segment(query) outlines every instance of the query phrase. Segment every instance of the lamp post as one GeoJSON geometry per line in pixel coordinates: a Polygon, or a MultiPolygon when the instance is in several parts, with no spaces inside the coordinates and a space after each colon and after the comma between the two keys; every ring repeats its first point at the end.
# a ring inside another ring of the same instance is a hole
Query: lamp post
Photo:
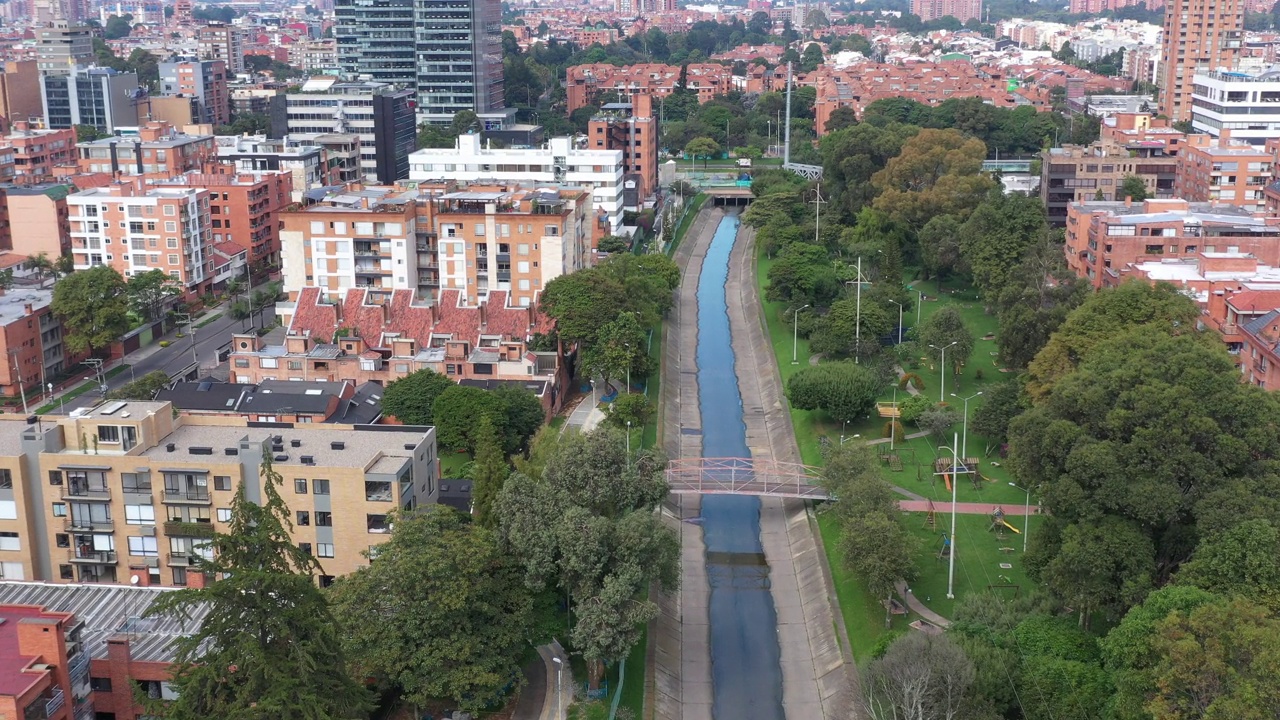
{"type": "Polygon", "coordinates": [[[631,347],[630,343],[624,343],[624,345],[627,349],[628,363],[626,373],[626,381],[627,389],[626,393],[627,395],[631,394],[631,347]]]}
{"type": "Polygon", "coordinates": [[[904,307],[902,303],[892,300],[888,301],[899,307],[898,337],[898,344],[900,345],[903,341],[903,315],[904,307]]]}
{"type": "Polygon", "coordinates": [[[940,403],[945,402],[945,351],[960,341],[953,341],[952,343],[940,348],[934,345],[929,345],[930,348],[940,350],[940,374],[941,378],[940,387],[940,403]]]}
{"type": "Polygon", "coordinates": [[[799,313],[811,306],[807,304],[793,312],[793,353],[792,364],[794,365],[798,364],[798,317],[799,313]]]}
{"type": "MultiPolygon", "coordinates": [[[[891,439],[891,451],[894,450],[896,430],[896,426],[898,422],[898,416],[890,417],[891,439]]],[[[897,409],[897,405],[896,396],[897,388],[895,384],[893,391],[893,406],[896,413],[897,409]]]]}
{"type": "Polygon", "coordinates": [[[15,377],[21,396],[23,405],[24,415],[29,414],[29,409],[25,393],[25,389],[18,362],[18,352],[15,350],[10,353],[13,358],[13,368],[15,373],[15,377]]]}
{"type": "Polygon", "coordinates": [[[980,391],[966,398],[962,398],[951,392],[951,396],[963,400],[964,408],[963,432],[961,450],[961,457],[967,459],[967,426],[968,418],[967,405],[968,401],[984,393],[980,391]]]}
{"type": "Polygon", "coordinates": [[[557,667],[556,703],[556,713],[555,720],[560,720],[562,712],[561,703],[561,685],[563,666],[562,658],[556,657],[551,658],[557,667]]]}
{"type": "Polygon", "coordinates": [[[950,470],[953,476],[952,481],[951,524],[949,563],[948,574],[947,599],[954,599],[954,576],[955,558],[957,550],[956,535],[956,518],[958,479],[955,475],[958,467],[958,460],[956,456],[956,446],[959,438],[953,433],[953,445],[949,448],[942,448],[952,450],[953,460],[950,470]]]}
{"type": "Polygon", "coordinates": [[[1030,490],[1012,482],[1007,483],[1013,487],[1019,489],[1023,489],[1026,494],[1024,505],[1023,552],[1025,553],[1028,546],[1029,524],[1029,500],[1030,490]]]}
{"type": "Polygon", "coordinates": [[[632,421],[628,419],[627,424],[626,444],[627,460],[628,468],[630,464],[631,442],[631,435],[632,421]]]}

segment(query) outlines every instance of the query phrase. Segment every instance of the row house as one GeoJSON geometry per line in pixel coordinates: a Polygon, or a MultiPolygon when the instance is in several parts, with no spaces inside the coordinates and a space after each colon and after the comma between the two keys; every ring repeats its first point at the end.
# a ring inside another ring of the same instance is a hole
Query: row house
{"type": "Polygon", "coordinates": [[[161,269],[180,283],[189,298],[211,291],[214,271],[211,248],[210,191],[200,188],[140,186],[133,183],[118,183],[72,194],[67,198],[75,269],[80,270],[99,265],[111,266],[125,278],[155,269],[161,269]]]}
{"type": "Polygon", "coordinates": [[[234,383],[260,383],[272,380],[374,382],[384,385],[426,368],[461,382],[488,387],[495,383],[513,383],[530,389],[540,397],[549,415],[561,409],[570,389],[570,366],[560,346],[537,350],[539,339],[551,335],[552,321],[533,306],[512,306],[505,291],[493,291],[481,302],[471,303],[457,290],[442,290],[437,302],[421,302],[411,290],[396,290],[388,295],[355,289],[339,300],[329,300],[320,288],[305,288],[283,313],[288,335],[282,345],[270,346],[255,334],[234,335],[230,363],[234,383]]]}
{"type": "Polygon", "coordinates": [[[232,503],[240,487],[252,503],[263,500],[262,465],[268,461],[284,480],[279,488],[292,516],[291,540],[319,560],[318,582],[322,585],[367,564],[364,552],[387,539],[392,512],[436,502],[438,465],[433,428],[353,424],[253,423],[242,417],[180,415],[170,402],[119,401],[31,423],[17,416],[0,424],[0,537],[6,538],[0,554],[8,579],[66,583],[121,583],[137,577],[148,586],[189,586],[201,574],[192,569],[213,552],[207,543],[216,531],[227,532],[232,503]]]}
{"type": "Polygon", "coordinates": [[[1219,253],[1250,255],[1267,266],[1280,266],[1280,224],[1229,205],[1215,205],[1172,200],[1147,200],[1142,203],[1101,201],[1073,203],[1069,205],[1064,238],[1064,251],[1068,266],[1077,276],[1088,279],[1095,289],[1115,285],[1123,279],[1125,267],[1144,262],[1203,255],[1210,258],[1219,253]]]}
{"type": "Polygon", "coordinates": [[[696,92],[701,103],[733,90],[732,68],[716,63],[690,63],[682,67],[657,63],[636,64],[622,67],[600,63],[568,67],[566,71],[566,87],[569,112],[596,103],[601,93],[615,91],[623,102],[636,95],[663,98],[677,90],[683,71],[685,78],[685,89],[696,92]]]}

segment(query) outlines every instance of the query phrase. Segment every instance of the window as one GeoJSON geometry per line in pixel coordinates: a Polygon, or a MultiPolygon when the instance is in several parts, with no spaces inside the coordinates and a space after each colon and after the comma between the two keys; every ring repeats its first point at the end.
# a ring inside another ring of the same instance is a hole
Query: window
{"type": "Polygon", "coordinates": [[[67,580],[73,580],[74,578],[73,565],[64,564],[59,566],[59,573],[60,579],[67,580]]]}
{"type": "Polygon", "coordinates": [[[326,588],[331,587],[335,579],[334,576],[326,575],[319,575],[318,578],[319,588],[326,588]]]}
{"type": "Polygon", "coordinates": [[[329,480],[325,479],[316,479],[312,481],[312,490],[314,495],[330,495],[330,487],[329,480]]]}
{"type": "Polygon", "coordinates": [[[230,508],[217,508],[217,521],[223,523],[227,523],[231,521],[232,511],[230,508]]]}
{"type": "Polygon", "coordinates": [[[289,360],[288,363],[288,370],[299,370],[303,369],[303,365],[302,361],[289,360]]]}
{"type": "Polygon", "coordinates": [[[235,366],[238,368],[246,368],[250,367],[249,359],[243,358],[237,358],[235,361],[235,366]]]}
{"type": "Polygon", "coordinates": [[[332,512],[318,511],[315,514],[316,526],[325,527],[332,527],[332,512]]]}
{"type": "Polygon", "coordinates": [[[156,537],[133,537],[128,537],[129,553],[132,556],[154,557],[158,555],[156,537]]]}
{"type": "Polygon", "coordinates": [[[222,491],[227,491],[231,490],[231,480],[230,476],[214,476],[214,484],[215,490],[222,491]]]}
{"type": "Polygon", "coordinates": [[[296,524],[299,526],[310,526],[310,511],[296,511],[296,524]]]}
{"type": "Polygon", "coordinates": [[[55,517],[67,517],[67,507],[65,503],[59,502],[54,502],[52,505],[52,515],[55,517]]]}
{"type": "Polygon", "coordinates": [[[274,358],[260,358],[260,367],[264,369],[274,369],[278,368],[278,360],[274,358]]]}
{"type": "Polygon", "coordinates": [[[376,502],[391,502],[393,498],[392,490],[390,481],[365,481],[366,500],[376,502]]]}
{"type": "Polygon", "coordinates": [[[168,257],[168,265],[179,265],[178,254],[170,254],[166,257],[168,257]]]}
{"type": "Polygon", "coordinates": [[[305,542],[298,543],[299,550],[300,550],[308,555],[312,555],[312,544],[305,542]]]}
{"type": "Polygon", "coordinates": [[[15,501],[5,500],[0,500],[0,519],[17,520],[17,507],[15,501]]]}
{"type": "Polygon", "coordinates": [[[54,536],[57,548],[70,548],[70,535],[63,533],[59,533],[54,536]]]}
{"type": "Polygon", "coordinates": [[[173,585],[183,587],[187,585],[187,567],[173,567],[171,569],[172,573],[173,585]]]}
{"type": "Polygon", "coordinates": [[[12,489],[13,486],[11,473],[10,469],[0,468],[0,489],[12,489]]]}
{"type": "Polygon", "coordinates": [[[0,532],[0,551],[20,551],[20,544],[18,532],[0,532]]]}
{"type": "Polygon", "coordinates": [[[295,478],[295,494],[307,494],[307,480],[302,478],[295,478]]]}
{"type": "Polygon", "coordinates": [[[330,543],[317,543],[317,556],[323,558],[334,558],[334,545],[330,543]]]}
{"type": "Polygon", "coordinates": [[[50,470],[48,474],[49,478],[49,485],[60,486],[63,484],[63,475],[61,471],[57,470],[50,470]]]}
{"type": "Polygon", "coordinates": [[[137,493],[142,491],[148,493],[152,490],[151,477],[149,473],[122,473],[122,482],[124,491],[137,493]]]}
{"type": "Polygon", "coordinates": [[[385,514],[367,514],[367,530],[369,533],[384,534],[389,532],[385,514]]]}
{"type": "Polygon", "coordinates": [[[150,505],[125,505],[126,523],[134,525],[147,524],[151,524],[155,523],[154,507],[150,505]]]}

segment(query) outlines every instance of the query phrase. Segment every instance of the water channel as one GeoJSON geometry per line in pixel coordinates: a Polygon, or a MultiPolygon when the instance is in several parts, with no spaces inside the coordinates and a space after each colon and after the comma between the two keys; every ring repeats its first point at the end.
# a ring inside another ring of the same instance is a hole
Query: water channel
{"type": "MultiPolygon", "coordinates": [[[[760,500],[755,497],[712,495],[702,497],[701,510],[706,551],[706,568],[710,589],[709,612],[713,694],[712,716],[718,720],[783,720],[781,671],[775,609],[770,591],[769,570],[760,540],[760,500]]],[[[720,221],[701,269],[698,286],[698,327],[697,358],[704,457],[750,457],[734,359],[725,290],[730,254],[739,228],[739,217],[730,215],[720,221]]]]}

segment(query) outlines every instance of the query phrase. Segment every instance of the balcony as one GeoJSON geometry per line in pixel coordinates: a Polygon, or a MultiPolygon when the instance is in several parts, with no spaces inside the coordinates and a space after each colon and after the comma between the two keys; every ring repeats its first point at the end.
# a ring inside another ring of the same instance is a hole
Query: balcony
{"type": "Polygon", "coordinates": [[[190,567],[195,565],[203,558],[195,553],[169,553],[167,557],[169,567],[190,567]]]}
{"type": "Polygon", "coordinates": [[[99,486],[81,482],[70,481],[65,486],[64,499],[72,499],[96,501],[111,501],[111,496],[109,488],[104,485],[99,486]]]}
{"type": "Polygon", "coordinates": [[[187,537],[210,538],[214,537],[215,531],[211,523],[201,522],[168,521],[163,524],[164,532],[167,537],[174,537],[183,536],[187,537]]]}
{"type": "Polygon", "coordinates": [[[105,533],[113,531],[114,528],[112,519],[98,520],[82,520],[68,519],[64,524],[64,530],[69,533],[80,532],[101,532],[105,533]]]}
{"type": "Polygon", "coordinates": [[[65,706],[65,696],[62,688],[56,688],[50,698],[46,701],[45,708],[46,717],[52,717],[65,706]]]}
{"type": "Polygon", "coordinates": [[[212,501],[207,488],[194,488],[186,490],[166,489],[163,498],[163,502],[169,504],[208,504],[212,501]]]}
{"type": "Polygon", "coordinates": [[[69,562],[77,563],[117,564],[117,553],[114,551],[99,551],[84,547],[79,547],[74,549],[69,555],[69,562]]]}

